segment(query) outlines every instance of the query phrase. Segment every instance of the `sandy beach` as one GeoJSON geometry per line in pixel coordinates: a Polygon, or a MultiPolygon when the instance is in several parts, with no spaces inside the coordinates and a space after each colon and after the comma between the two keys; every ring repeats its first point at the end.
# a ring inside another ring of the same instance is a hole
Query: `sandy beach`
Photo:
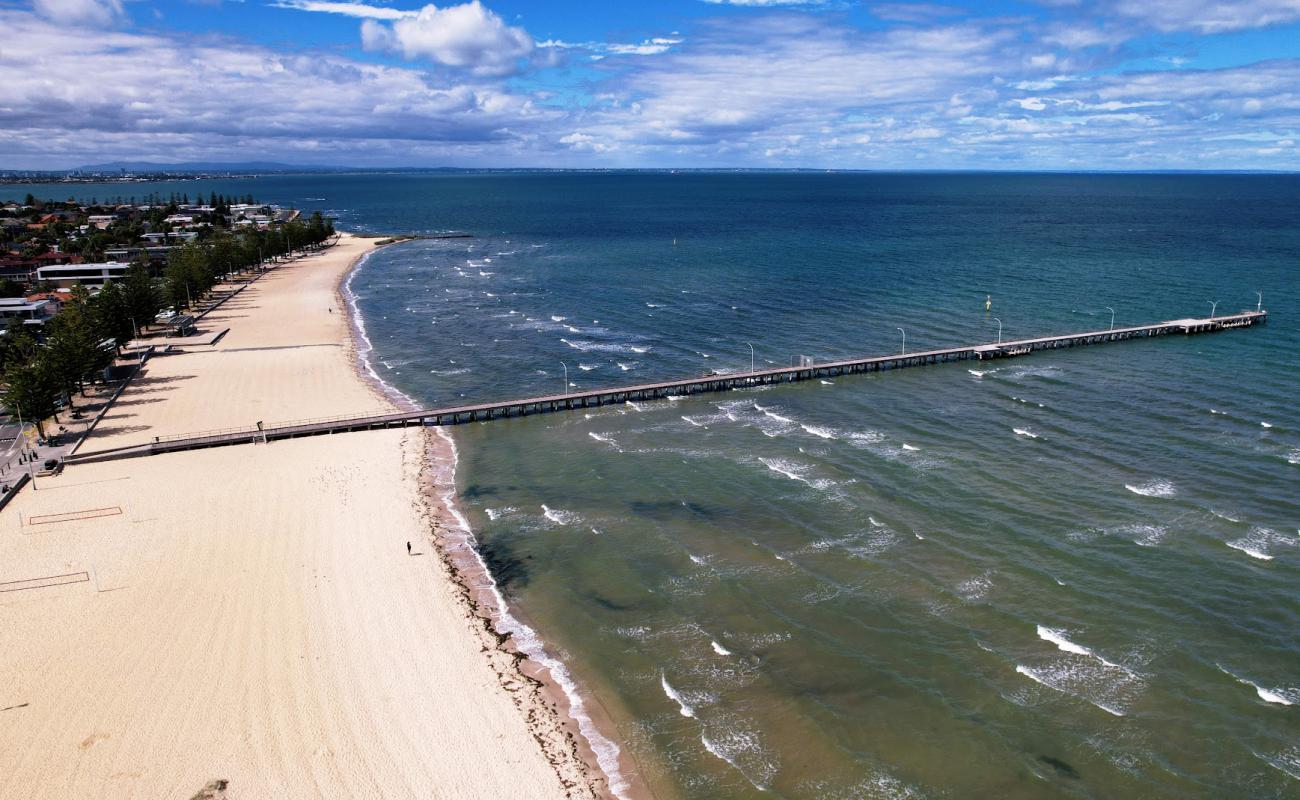
{"type": "MultiPolygon", "coordinates": [[[[77,465],[25,489],[0,516],[0,798],[188,798],[220,780],[228,797],[591,797],[606,792],[544,694],[477,618],[432,541],[436,499],[421,488],[429,457],[422,431],[396,429],[77,465]]],[[[358,375],[347,315],[337,291],[341,277],[374,243],[345,235],[337,246],[270,273],[207,317],[200,328],[208,334],[227,331],[218,342],[151,359],[82,448],[89,451],[149,441],[153,436],[391,409],[391,403],[358,375]]]]}

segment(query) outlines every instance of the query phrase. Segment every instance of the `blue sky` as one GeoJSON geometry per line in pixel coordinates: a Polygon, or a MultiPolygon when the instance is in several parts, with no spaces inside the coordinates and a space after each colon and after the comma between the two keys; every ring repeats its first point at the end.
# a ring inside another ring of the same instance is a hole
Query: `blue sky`
{"type": "Polygon", "coordinates": [[[1043,0],[1020,2],[856,2],[852,0],[660,0],[653,2],[487,0],[442,4],[388,0],[0,0],[0,168],[63,168],[104,161],[266,160],[359,166],[716,167],[908,169],[1300,169],[1300,0],[1043,0]]]}

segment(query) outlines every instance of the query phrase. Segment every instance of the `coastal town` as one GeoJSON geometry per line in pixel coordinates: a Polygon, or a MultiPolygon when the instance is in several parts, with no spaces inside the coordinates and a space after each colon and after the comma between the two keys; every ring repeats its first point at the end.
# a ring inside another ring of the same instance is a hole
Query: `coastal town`
{"type": "Polygon", "coordinates": [[[41,200],[33,196],[0,207],[0,402],[3,406],[0,433],[0,494],[7,493],[22,464],[38,464],[41,471],[55,471],[87,409],[97,408],[96,396],[136,368],[155,339],[193,334],[195,319],[216,285],[235,276],[256,273],[294,253],[317,248],[334,236],[333,223],[318,211],[303,219],[299,211],[256,202],[252,196],[228,197],[214,193],[191,202],[187,193],[86,202],[41,200]]]}

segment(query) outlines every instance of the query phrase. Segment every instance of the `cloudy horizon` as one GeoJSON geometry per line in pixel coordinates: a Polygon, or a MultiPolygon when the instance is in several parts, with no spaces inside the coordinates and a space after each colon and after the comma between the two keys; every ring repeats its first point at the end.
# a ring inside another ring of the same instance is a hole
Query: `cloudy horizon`
{"type": "Polygon", "coordinates": [[[1171,0],[1143,3],[1132,0],[954,3],[852,2],[840,0],[667,0],[654,6],[481,0],[443,5],[381,0],[0,0],[0,127],[0,169],[64,169],[100,162],[268,161],[360,167],[703,167],[879,169],[1300,170],[1300,0],[1171,0]]]}

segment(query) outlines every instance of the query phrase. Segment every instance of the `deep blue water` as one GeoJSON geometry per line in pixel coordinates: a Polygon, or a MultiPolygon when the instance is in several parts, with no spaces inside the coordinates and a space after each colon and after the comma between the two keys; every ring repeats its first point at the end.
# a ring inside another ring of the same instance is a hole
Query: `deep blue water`
{"type": "Polygon", "coordinates": [[[1084,348],[986,365],[960,364],[458,428],[461,500],[509,596],[612,716],[628,767],[664,797],[1294,797],[1300,794],[1300,323],[1300,176],[561,173],[278,177],[214,188],[337,213],[342,227],[375,231],[469,231],[474,239],[413,242],[376,253],[353,281],[384,379],[430,406],[554,392],[567,380],[581,388],[744,368],[758,364],[897,351],[933,347],[1009,338],[1096,328],[1137,323],[1256,307],[1258,290],[1271,320],[1259,329],[1084,348]]]}

